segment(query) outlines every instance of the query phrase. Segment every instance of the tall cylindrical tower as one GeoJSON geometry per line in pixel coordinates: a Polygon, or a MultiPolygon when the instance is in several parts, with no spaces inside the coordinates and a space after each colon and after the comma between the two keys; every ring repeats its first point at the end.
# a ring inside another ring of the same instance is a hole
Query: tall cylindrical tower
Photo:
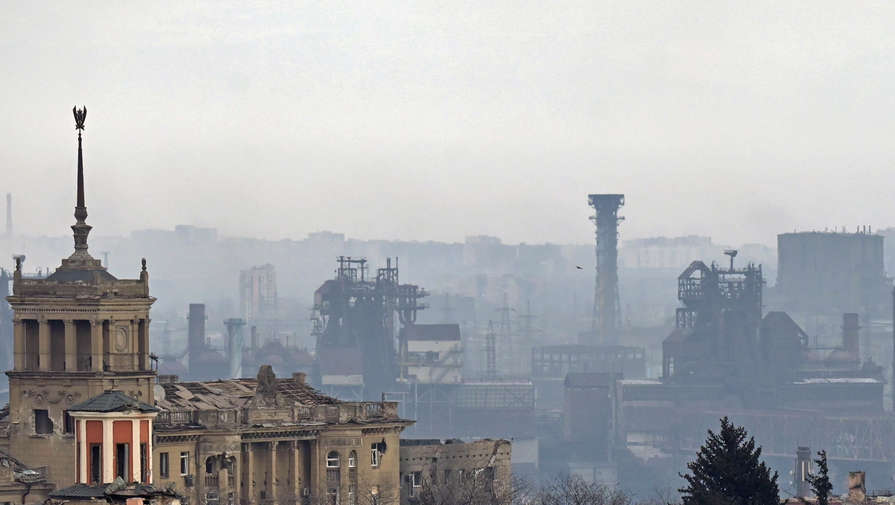
{"type": "Polygon", "coordinates": [[[624,194],[589,194],[588,203],[594,210],[594,215],[590,217],[596,228],[596,244],[595,248],[596,262],[596,272],[594,301],[592,319],[592,333],[597,340],[593,343],[612,344],[617,343],[617,335],[621,320],[620,309],[617,260],[618,256],[618,223],[625,218],[618,216],[618,211],[624,204],[624,194]]]}

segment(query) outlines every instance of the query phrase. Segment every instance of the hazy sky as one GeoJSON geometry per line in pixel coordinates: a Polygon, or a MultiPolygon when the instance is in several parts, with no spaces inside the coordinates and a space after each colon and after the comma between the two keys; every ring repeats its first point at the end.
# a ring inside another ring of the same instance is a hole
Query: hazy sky
{"type": "Polygon", "coordinates": [[[587,242],[592,239],[585,194],[593,192],[623,192],[628,196],[622,238],[706,233],[723,242],[773,242],[776,232],[857,224],[895,225],[893,136],[895,132],[895,4],[842,2],[623,2],[413,1],[397,2],[230,2],[9,2],[0,18],[2,174],[0,192],[13,191],[18,230],[63,235],[73,221],[75,141],[70,107],[84,103],[88,108],[86,147],[88,220],[100,235],[186,223],[218,227],[224,234],[299,238],[312,231],[330,229],[361,238],[460,240],[467,234],[494,234],[509,242],[587,242]]]}

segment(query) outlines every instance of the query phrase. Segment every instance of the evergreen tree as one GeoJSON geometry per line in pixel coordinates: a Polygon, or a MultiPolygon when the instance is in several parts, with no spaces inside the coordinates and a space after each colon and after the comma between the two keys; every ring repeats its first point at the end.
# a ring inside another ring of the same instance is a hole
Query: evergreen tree
{"type": "Polygon", "coordinates": [[[710,430],[705,443],[700,449],[695,460],[687,464],[690,473],[680,476],[687,481],[687,486],[679,490],[682,496],[683,505],[779,505],[779,490],[777,484],[778,473],[773,472],[760,460],[761,448],[756,446],[753,437],[747,437],[746,429],[733,425],[725,416],[721,421],[721,430],[717,434],[710,430]]]}
{"type": "Polygon", "coordinates": [[[828,505],[829,501],[829,497],[833,487],[830,481],[828,473],[828,468],[826,452],[824,450],[817,452],[818,458],[814,461],[818,469],[818,474],[810,474],[807,478],[813,492],[817,498],[817,505],[828,505]]]}

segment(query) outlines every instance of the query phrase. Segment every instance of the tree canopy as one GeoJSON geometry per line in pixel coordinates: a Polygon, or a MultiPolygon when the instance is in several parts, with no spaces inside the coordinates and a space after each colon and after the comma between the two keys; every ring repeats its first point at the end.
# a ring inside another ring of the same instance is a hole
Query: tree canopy
{"type": "Polygon", "coordinates": [[[683,505],[775,505],[779,504],[778,473],[772,471],[760,460],[761,448],[756,446],[754,438],[749,436],[743,427],[736,426],[725,417],[721,421],[721,429],[718,434],[709,429],[707,438],[694,460],[687,465],[689,472],[680,476],[687,481],[687,486],[680,489],[683,505]]]}

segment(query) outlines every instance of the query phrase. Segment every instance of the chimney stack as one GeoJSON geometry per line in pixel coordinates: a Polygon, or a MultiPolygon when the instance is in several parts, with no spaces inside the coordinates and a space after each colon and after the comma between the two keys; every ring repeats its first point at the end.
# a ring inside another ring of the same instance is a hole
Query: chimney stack
{"type": "Polygon", "coordinates": [[[206,323],[205,304],[199,303],[189,304],[188,327],[188,345],[190,374],[194,376],[199,373],[198,367],[199,359],[206,348],[206,323]]]}
{"type": "Polygon", "coordinates": [[[796,497],[807,497],[811,495],[811,487],[808,478],[811,473],[811,452],[809,447],[799,446],[796,453],[796,464],[793,475],[793,480],[796,497]]]}
{"type": "Polygon", "coordinates": [[[243,333],[243,328],[245,325],[245,320],[238,318],[232,318],[224,321],[228,335],[229,374],[231,378],[238,378],[242,377],[242,360],[243,342],[244,338],[243,333]]]}

